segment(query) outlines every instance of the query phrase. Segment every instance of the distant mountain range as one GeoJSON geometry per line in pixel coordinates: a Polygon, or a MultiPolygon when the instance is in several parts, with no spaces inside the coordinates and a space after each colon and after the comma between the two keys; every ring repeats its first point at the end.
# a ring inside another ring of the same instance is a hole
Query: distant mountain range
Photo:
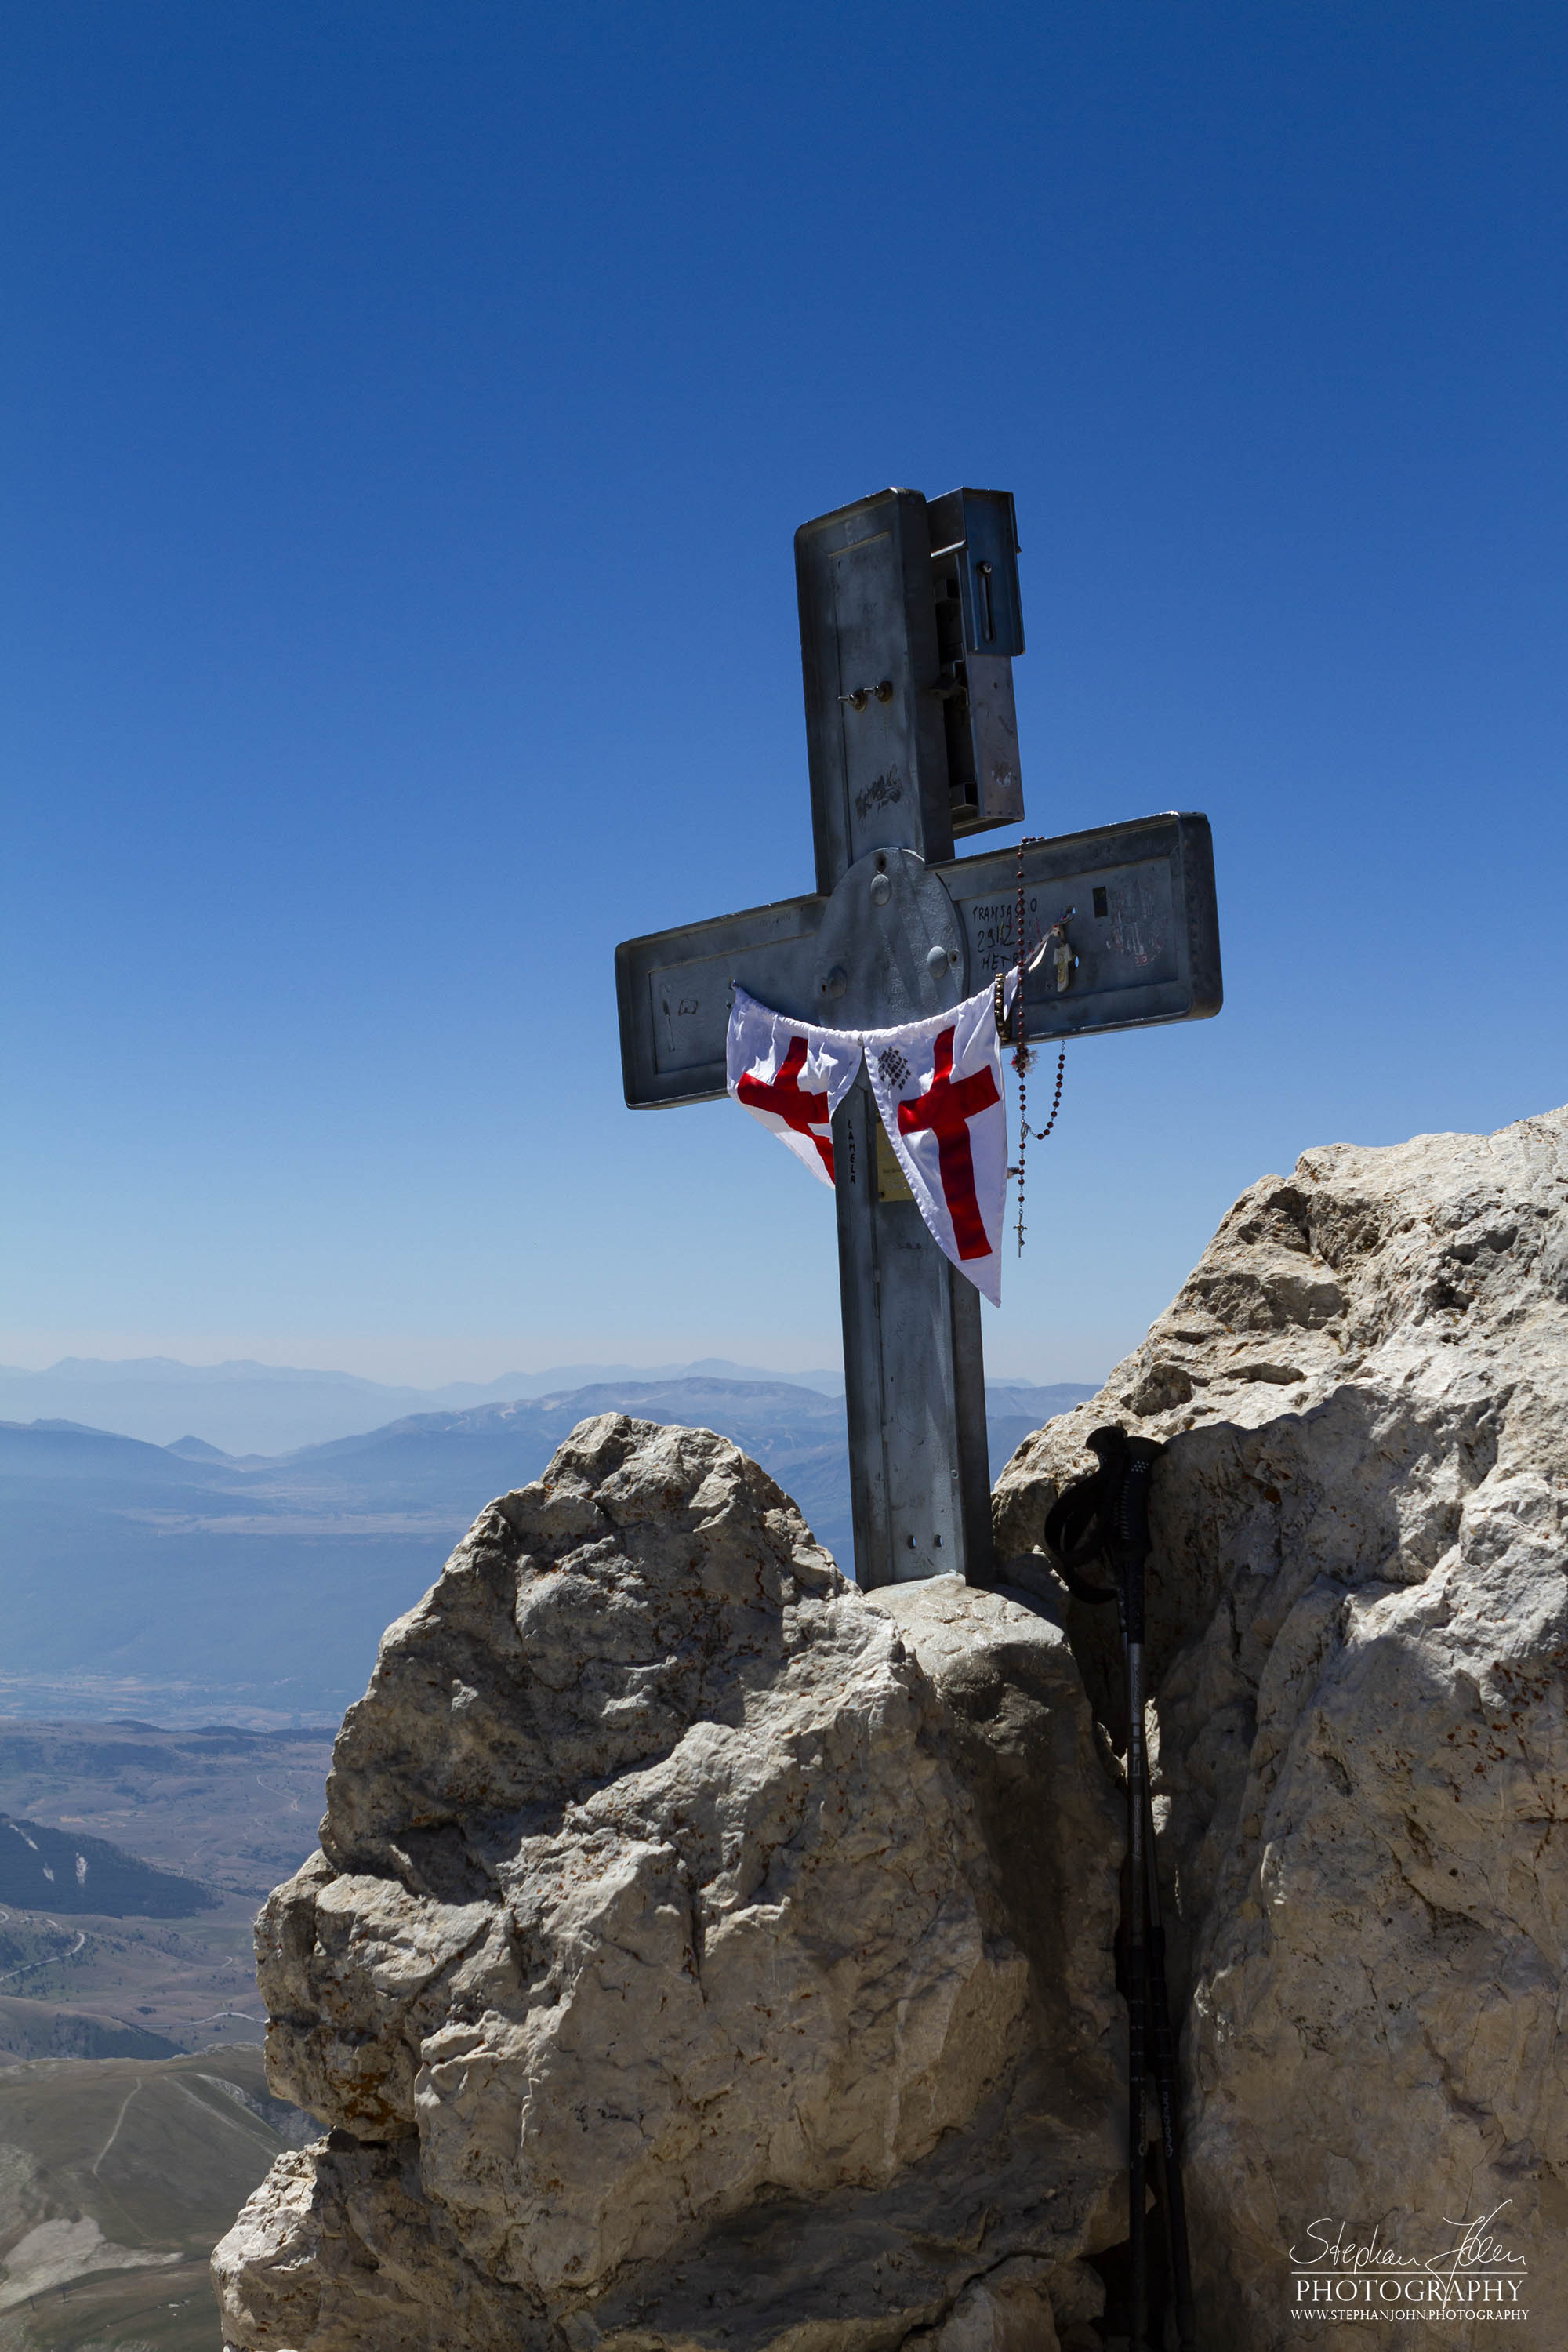
{"type": "MultiPolygon", "coordinates": [[[[588,1415],[613,1410],[719,1430],[767,1466],[847,1570],[852,1563],[843,1398],[795,1381],[717,1377],[683,1369],[678,1377],[606,1380],[566,1391],[417,1413],[273,1457],[233,1456],[198,1436],[160,1445],[57,1415],[0,1424],[0,1584],[7,1635],[0,1672],[0,1716],[133,1716],[172,1723],[227,1720],[263,1724],[332,1720],[364,1686],[382,1630],[426,1590],[454,1542],[489,1499],[537,1475],[569,1430],[588,1415]]],[[[1013,1384],[987,1389],[993,1475],[1027,1433],[1094,1391],[1086,1384],[1013,1384]]]]}
{"type": "Polygon", "coordinates": [[[596,1384],[702,1377],[798,1385],[842,1396],[843,1373],[830,1370],[783,1373],[717,1359],[640,1368],[624,1364],[576,1364],[534,1373],[512,1372],[487,1383],[457,1381],[433,1390],[382,1383],[348,1373],[234,1360],[204,1367],[159,1357],[120,1360],[68,1358],[43,1370],[0,1366],[0,1421],[65,1420],[163,1445],[192,1436],[227,1454],[275,1455],[337,1438],[361,1434],[411,1414],[456,1412],[479,1404],[563,1393],[596,1384]]]}

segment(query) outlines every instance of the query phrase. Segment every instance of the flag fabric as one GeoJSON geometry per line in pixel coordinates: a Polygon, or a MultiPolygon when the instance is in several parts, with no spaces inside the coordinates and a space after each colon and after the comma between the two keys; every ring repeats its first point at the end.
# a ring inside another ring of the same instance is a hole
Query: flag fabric
{"type": "MultiPolygon", "coordinates": [[[[952,1010],[894,1028],[861,1034],[868,1079],[888,1136],[929,1232],[951,1261],[994,1304],[1000,1306],[1000,1247],[1008,1168],[1005,1104],[993,989],[989,986],[952,1010]]],[[[1004,990],[1008,1003],[1017,984],[1015,972],[1004,990]]]]}
{"type": "MultiPolygon", "coordinates": [[[[943,1254],[994,1304],[1000,1305],[1000,1245],[1008,1169],[1005,1093],[992,985],[947,1012],[888,1029],[857,1033],[820,1028],[773,1013],[736,984],[727,1041],[728,1090],[827,1186],[835,1183],[830,1121],[858,1075],[862,1055],[879,1116],[926,1225],[943,1254]]],[[[1012,971],[1004,983],[1004,1007],[1010,1010],[1018,976],[1012,971]]]]}
{"type": "Polygon", "coordinates": [[[856,1034],[820,1029],[771,1012],[736,985],[727,1039],[727,1089],[823,1182],[831,1187],[835,1181],[830,1122],[859,1071],[860,1040],[856,1034]]]}

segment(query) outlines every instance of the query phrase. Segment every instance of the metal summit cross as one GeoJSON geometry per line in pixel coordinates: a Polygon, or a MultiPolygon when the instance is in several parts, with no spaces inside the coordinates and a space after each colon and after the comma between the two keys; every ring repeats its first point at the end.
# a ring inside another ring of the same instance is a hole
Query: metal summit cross
{"type": "MultiPolygon", "coordinates": [[[[1023,819],[1010,661],[1024,648],[1011,494],[964,488],[930,501],[910,490],[885,490],[801,526],[795,542],[816,879],[815,893],[622,943],[616,955],[626,1102],[637,1109],[722,1098],[731,982],[788,1017],[848,1031],[889,1027],[952,1007],[1017,961],[1016,847],[955,860],[954,838],[1023,819]]],[[[856,1574],[862,1587],[949,1573],[984,1583],[991,1570],[990,1492],[979,1293],[930,1239],[883,1131],[863,1070],[833,1125],[856,1574]]],[[[1025,992],[1026,1034],[1033,1042],[1211,1015],[1220,1010],[1221,978],[1210,829],[1204,815],[1168,814],[1025,845],[1026,948],[1065,919],[1071,952],[1031,971],[1025,992]]]]}

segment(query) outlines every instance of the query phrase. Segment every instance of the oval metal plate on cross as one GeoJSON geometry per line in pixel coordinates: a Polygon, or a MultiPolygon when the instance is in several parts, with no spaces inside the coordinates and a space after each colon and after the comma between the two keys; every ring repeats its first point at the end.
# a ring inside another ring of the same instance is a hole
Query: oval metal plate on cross
{"type": "Polygon", "coordinates": [[[966,971],[966,943],[957,912],[942,881],[914,852],[892,847],[869,854],[847,869],[829,898],[815,948],[820,981],[816,1018],[828,1026],[852,1029],[886,1027],[950,1008],[962,1000],[966,971]]]}

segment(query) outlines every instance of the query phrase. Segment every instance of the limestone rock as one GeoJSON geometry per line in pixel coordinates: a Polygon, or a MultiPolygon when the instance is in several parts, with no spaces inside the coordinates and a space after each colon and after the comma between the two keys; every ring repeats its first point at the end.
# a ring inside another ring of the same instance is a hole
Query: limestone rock
{"type": "Polygon", "coordinates": [[[424,2195],[415,2140],[362,2147],[342,2133],[323,2144],[280,2156],[214,2256],[227,2343],[279,2352],[512,2352],[552,2340],[539,2298],[487,2276],[465,2259],[441,2206],[424,2195]]]}
{"type": "Polygon", "coordinates": [[[867,1596],[871,1606],[892,1617],[945,1705],[948,1749],[977,1811],[1015,1938],[1031,1958],[1031,1981],[1042,2042],[1057,2055],[1059,2085],[1081,2088],[1084,2104],[1065,2118],[1089,2133],[1100,2127],[1105,2099],[1118,2095],[1105,2062],[1125,2022],[1108,1958],[1117,1926],[1117,1879],[1124,1836],[1123,1812],[1100,1763],[1081,1676],[1065,1633],[1062,1604],[1049,1595],[1044,1604],[1021,1592],[977,1591],[952,1578],[887,1587],[867,1596]]]}
{"type": "MultiPolygon", "coordinates": [[[[1562,2033],[1568,1936],[1568,1744],[1563,1672],[1568,1648],[1568,1111],[1479,1137],[1434,1135],[1392,1150],[1324,1148],[1242,1195],[1175,1302],[1095,1399],[1026,1442],[996,1489],[998,1547],[1031,1591],[1058,1591],[1037,1553],[1044,1514],[1062,1481],[1087,1466],[1086,1433],[1110,1419],[1167,1441],[1154,1479],[1150,1596],[1164,1874],[1177,1887],[1187,1950],[1186,2066],[1194,2248],[1215,2352],[1268,2352],[1292,2340],[1290,2247],[1310,2252],[1313,2221],[1421,2256],[1457,2242],[1455,2224],[1500,2209],[1492,2231],[1523,2257],[1531,2342],[1568,2342],[1568,2073],[1562,2033]]],[[[1113,1626],[1074,1603],[1066,1619],[1105,1721],[1119,1727],[1113,1626]]]]}
{"type": "Polygon", "coordinates": [[[331,2127],[327,2143],[280,2160],[215,2255],[228,2343],[247,2352],[718,2346],[835,2352],[895,2346],[915,2328],[963,2326],[963,2342],[1050,2346],[1053,2313],[1091,2309],[1098,2283],[1076,2258],[1117,2237],[1116,2011],[1108,1995],[1120,1826],[1094,1766],[1089,1706],[1059,1622],[1032,1601],[929,1587],[874,1608],[844,1580],[769,1477],[721,1438],[605,1416],[578,1428],[541,1479],[483,1513],[427,1597],[386,1633],[367,1696],[348,1713],[334,1754],[320,1853],[270,1899],[258,1928],[272,2083],[331,2127]]]}

